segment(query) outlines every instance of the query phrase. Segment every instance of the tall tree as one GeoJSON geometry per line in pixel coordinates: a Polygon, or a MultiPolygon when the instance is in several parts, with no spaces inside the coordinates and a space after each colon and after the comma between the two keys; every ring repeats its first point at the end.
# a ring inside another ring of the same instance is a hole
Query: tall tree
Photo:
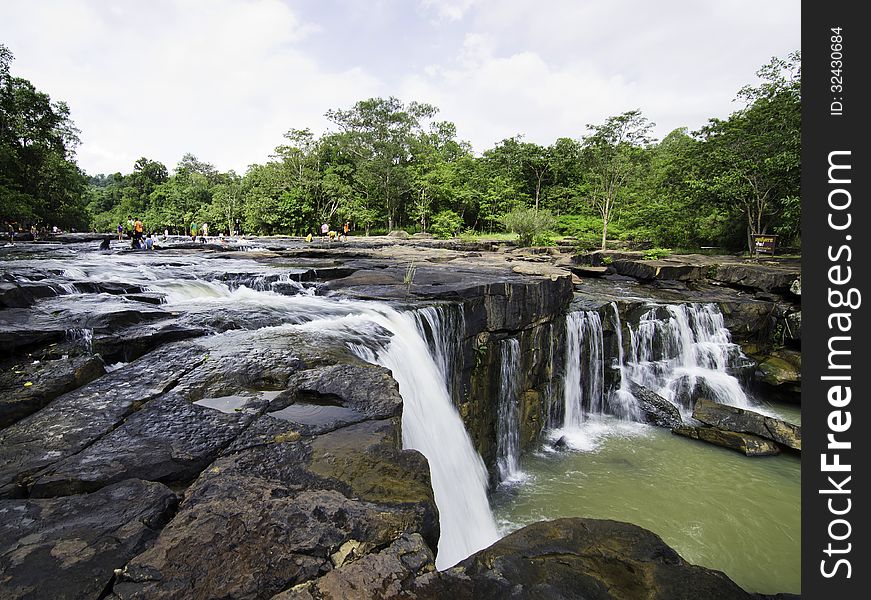
{"type": "Polygon", "coordinates": [[[603,124],[586,126],[593,132],[584,138],[584,146],[587,162],[586,182],[590,201],[598,210],[603,222],[602,231],[601,248],[606,250],[608,226],[613,217],[614,209],[625,193],[629,181],[638,174],[645,157],[644,150],[652,141],[650,134],[654,124],[641,115],[640,110],[633,110],[607,119],[603,124]]]}
{"type": "Polygon", "coordinates": [[[532,143],[522,141],[522,136],[518,135],[504,140],[491,150],[485,153],[489,160],[494,162],[517,179],[520,188],[524,190],[531,199],[534,209],[538,210],[544,188],[552,173],[552,164],[553,156],[552,149],[532,143]]]}
{"type": "Polygon", "coordinates": [[[766,233],[785,219],[792,219],[797,234],[797,220],[795,213],[800,184],[801,78],[800,53],[794,52],[786,59],[775,58],[756,73],[763,81],[758,86],[744,86],[737,97],[747,105],[725,120],[713,119],[700,131],[703,141],[699,158],[703,167],[696,185],[722,204],[739,208],[745,222],[748,249],[752,251],[752,235],[766,233]]]}
{"type": "Polygon", "coordinates": [[[75,148],[79,142],[78,133],[70,117],[69,107],[63,102],[53,102],[48,95],[37,90],[28,80],[12,76],[9,69],[14,55],[0,43],[0,218],[9,221],[54,224],[64,227],[85,227],[87,223],[85,184],[85,176],[75,163],[75,148]]]}
{"type": "Polygon", "coordinates": [[[422,130],[422,121],[433,117],[438,109],[428,104],[412,102],[407,105],[393,97],[387,99],[375,98],[358,102],[353,108],[346,110],[330,110],[325,115],[339,127],[344,136],[344,148],[355,157],[355,179],[363,195],[379,203],[386,217],[388,229],[393,229],[402,213],[403,203],[411,188],[408,178],[407,167],[412,162],[415,143],[422,130]]]}

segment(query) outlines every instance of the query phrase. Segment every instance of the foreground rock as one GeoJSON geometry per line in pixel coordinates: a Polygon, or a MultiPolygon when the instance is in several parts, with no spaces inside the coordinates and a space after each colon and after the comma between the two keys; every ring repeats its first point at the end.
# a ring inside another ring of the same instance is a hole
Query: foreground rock
{"type": "Polygon", "coordinates": [[[147,548],[163,525],[172,515],[178,500],[173,492],[161,484],[129,479],[93,494],[46,500],[0,500],[0,596],[7,600],[30,598],[50,598],[54,600],[98,598],[111,583],[114,570],[123,567],[126,562],[147,548]]]}
{"type": "Polygon", "coordinates": [[[147,356],[123,369],[109,373],[89,384],[59,397],[38,412],[0,431],[0,497],[23,497],[32,483],[31,477],[39,471],[79,452],[116,428],[127,417],[150,400],[159,396],[174,387],[185,374],[206,358],[202,348],[182,345],[165,349],[161,357],[147,356]]]}
{"type": "Polygon", "coordinates": [[[764,357],[759,361],[757,377],[770,393],[783,400],[800,403],[801,379],[801,356],[800,352],[784,349],[780,349],[764,357]]]}
{"type": "Polygon", "coordinates": [[[801,451],[801,427],[776,418],[770,417],[751,411],[721,404],[705,399],[700,399],[696,404],[693,413],[694,418],[716,428],[735,432],[753,434],[768,439],[795,450],[801,451]]]}
{"type": "Polygon", "coordinates": [[[754,598],[721,572],[689,564],[652,532],[631,524],[605,520],[569,518],[533,524],[511,534],[446,571],[420,576],[408,597],[421,598],[534,599],[580,598],[600,600],[658,599],[667,600],[747,600],[754,598]]]}
{"type": "Polygon", "coordinates": [[[653,425],[670,429],[673,429],[683,424],[679,409],[670,402],[653,391],[634,382],[629,381],[629,392],[638,400],[638,404],[643,414],[644,422],[653,425]]]}
{"type": "Polygon", "coordinates": [[[401,535],[419,532],[434,547],[438,534],[437,514],[424,457],[415,451],[401,451],[394,420],[361,422],[314,438],[301,437],[291,424],[265,415],[235,447],[236,451],[216,461],[190,488],[176,518],[164,529],[153,547],[128,563],[113,589],[116,598],[267,598],[287,588],[325,574],[353,553],[358,557],[395,542],[401,535]]]}
{"type": "Polygon", "coordinates": [[[300,600],[362,598],[377,598],[381,599],[408,597],[407,590],[413,588],[416,577],[434,571],[434,556],[419,534],[403,535],[403,536],[384,550],[375,554],[368,555],[347,564],[340,564],[332,571],[317,580],[296,586],[273,597],[273,600],[300,600]]]}
{"type": "Polygon", "coordinates": [[[100,357],[92,356],[79,356],[46,361],[19,360],[16,364],[8,364],[0,373],[0,430],[5,427],[35,412],[62,394],[87,384],[106,373],[100,357]]]}
{"type": "Polygon", "coordinates": [[[713,444],[741,452],[747,456],[768,456],[780,454],[780,446],[773,442],[754,435],[729,431],[713,427],[681,426],[673,429],[673,433],[713,444]]]}

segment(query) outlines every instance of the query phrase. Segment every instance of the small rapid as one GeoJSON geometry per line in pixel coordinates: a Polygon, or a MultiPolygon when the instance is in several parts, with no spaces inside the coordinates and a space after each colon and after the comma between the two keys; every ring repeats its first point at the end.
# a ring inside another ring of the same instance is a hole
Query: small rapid
{"type": "MultiPolygon", "coordinates": [[[[40,301],[31,311],[40,318],[56,320],[61,313],[68,320],[67,339],[72,343],[90,347],[95,330],[88,324],[95,314],[156,311],[184,328],[200,328],[204,334],[217,335],[235,329],[280,331],[285,328],[332,337],[363,359],[389,368],[398,383],[403,402],[402,429],[403,447],[420,451],[428,459],[434,496],[439,513],[440,535],[436,566],[445,569],[499,539],[487,496],[488,473],[452,401],[452,388],[457,385],[462,335],[465,329],[462,311],[445,304],[401,312],[383,303],[317,296],[315,286],[299,282],[299,272],[264,265],[252,260],[173,255],[170,260],[156,261],[157,254],[146,253],[105,255],[85,252],[65,257],[59,254],[46,259],[17,261],[19,282],[40,281],[58,291],[56,295],[40,301]],[[150,295],[150,304],[128,298],[117,290],[131,289],[133,294],[150,295]],[[114,294],[99,291],[116,285],[114,294]],[[80,289],[97,290],[85,294],[80,289]]],[[[111,371],[122,364],[107,366],[111,371]]]]}

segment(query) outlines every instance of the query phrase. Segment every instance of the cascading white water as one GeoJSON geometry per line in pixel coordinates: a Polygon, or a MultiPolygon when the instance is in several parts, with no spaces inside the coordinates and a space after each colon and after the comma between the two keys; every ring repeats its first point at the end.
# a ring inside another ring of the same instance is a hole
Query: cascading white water
{"type": "Polygon", "coordinates": [[[740,383],[728,370],[745,360],[738,346],[733,344],[718,307],[712,303],[655,307],[642,315],[637,330],[631,330],[631,359],[627,365],[627,373],[630,379],[653,390],[673,403],[687,416],[691,413],[695,395],[702,393],[710,399],[720,403],[757,410],[742,388],[740,383]]]}
{"type": "Polygon", "coordinates": [[[410,313],[415,319],[417,329],[428,343],[431,353],[447,383],[449,392],[456,397],[460,392],[458,384],[459,371],[457,361],[462,361],[463,351],[463,338],[465,334],[465,318],[462,308],[457,305],[444,305],[430,306],[415,310],[410,313]]]}
{"type": "Polygon", "coordinates": [[[516,338],[507,338],[500,343],[501,362],[500,373],[500,386],[498,402],[497,435],[497,465],[501,483],[519,479],[520,475],[519,461],[520,443],[518,406],[519,400],[519,362],[520,344],[516,338]]]}
{"type": "Polygon", "coordinates": [[[76,346],[81,346],[87,353],[91,353],[93,350],[93,329],[89,328],[74,328],[66,330],[66,340],[76,346]]]}
{"type": "MultiPolygon", "coordinates": [[[[275,330],[293,328],[314,331],[319,337],[332,336],[353,345],[358,354],[390,369],[398,382],[403,401],[402,432],[403,446],[418,450],[428,458],[434,495],[439,512],[441,534],[437,562],[438,568],[447,568],[500,538],[487,498],[488,474],[452,402],[445,377],[458,370],[460,336],[456,333],[462,321],[446,326],[450,318],[462,319],[461,312],[443,308],[402,313],[382,304],[305,295],[311,287],[294,285],[294,274],[242,259],[228,260],[216,257],[207,261],[191,256],[174,256],[171,262],[155,262],[153,253],[117,255],[83,254],[76,256],[76,265],[62,275],[77,282],[134,283],[164,299],[162,308],[185,327],[202,327],[205,332],[218,334],[232,328],[275,330]],[[425,322],[435,341],[431,352],[419,327],[425,322]],[[252,275],[246,281],[229,275],[227,282],[217,278],[241,270],[252,275]]],[[[32,268],[40,274],[69,268],[68,261],[51,259],[33,261],[32,268]]],[[[92,304],[110,311],[132,301],[120,296],[100,294],[92,304]]],[[[64,303],[68,310],[81,305],[79,300],[59,297],[53,301],[64,303]]],[[[75,283],[64,280],[58,288],[74,294],[75,283]]]]}
{"type": "Polygon", "coordinates": [[[440,570],[449,567],[473,553],[495,542],[499,536],[487,498],[487,472],[481,457],[476,451],[448,392],[444,375],[430,353],[415,316],[407,313],[401,314],[384,305],[364,305],[360,308],[375,322],[394,334],[386,348],[376,351],[360,346],[351,347],[360,357],[390,369],[399,386],[403,401],[402,429],[404,447],[419,450],[429,461],[433,491],[439,511],[441,530],[436,565],[440,570]]]}
{"type": "Polygon", "coordinates": [[[579,311],[568,314],[566,320],[566,365],[563,388],[564,404],[563,428],[580,428],[586,414],[600,414],[603,410],[603,383],[604,379],[603,346],[603,334],[601,320],[596,311],[579,311]]]}
{"type": "Polygon", "coordinates": [[[618,368],[620,376],[620,384],[618,388],[611,391],[609,398],[609,408],[611,413],[623,419],[636,421],[640,419],[641,413],[637,400],[629,390],[629,374],[625,362],[625,355],[623,345],[622,325],[617,305],[613,301],[610,305],[612,309],[612,323],[615,331],[618,356],[618,368]]]}

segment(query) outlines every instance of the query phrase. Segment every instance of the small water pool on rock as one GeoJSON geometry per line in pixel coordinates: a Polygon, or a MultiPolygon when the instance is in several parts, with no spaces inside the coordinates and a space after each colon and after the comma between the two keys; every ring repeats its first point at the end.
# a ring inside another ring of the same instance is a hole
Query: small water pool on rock
{"type": "Polygon", "coordinates": [[[294,422],[299,424],[312,426],[325,425],[338,422],[351,423],[362,420],[365,416],[355,410],[339,406],[302,403],[297,403],[275,412],[268,413],[270,416],[294,422]]]}
{"type": "Polygon", "coordinates": [[[574,451],[534,453],[523,457],[520,467],[530,477],[522,484],[502,489],[494,497],[495,515],[504,534],[535,521],[574,516],[627,521],[654,531],[690,562],[723,571],[748,591],[767,593],[785,592],[800,593],[800,460],[796,454],[762,458],[749,458],[725,449],[674,436],[667,430],[605,417],[590,419],[574,432],[563,432],[574,451]]]}

